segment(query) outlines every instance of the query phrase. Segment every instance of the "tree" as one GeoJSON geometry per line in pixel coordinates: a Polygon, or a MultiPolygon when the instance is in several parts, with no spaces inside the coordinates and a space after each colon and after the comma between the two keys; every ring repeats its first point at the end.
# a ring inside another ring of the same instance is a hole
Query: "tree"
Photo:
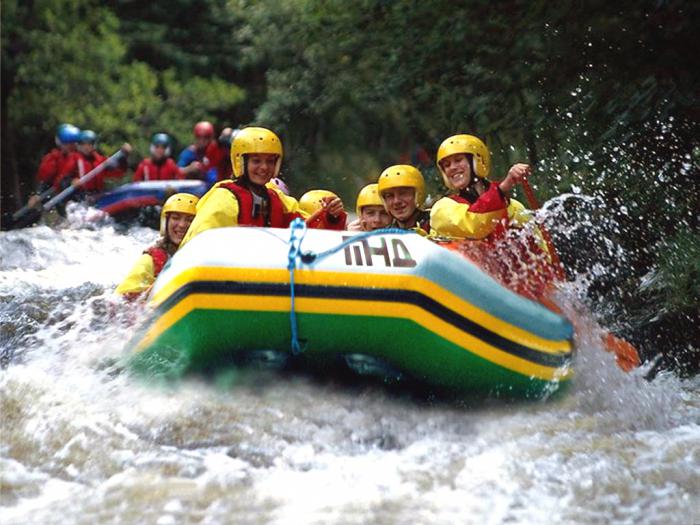
{"type": "Polygon", "coordinates": [[[31,11],[17,3],[8,2],[4,12],[3,26],[9,29],[3,32],[3,98],[3,128],[9,131],[3,134],[3,150],[9,162],[3,168],[20,174],[25,193],[32,185],[31,179],[40,157],[49,148],[57,123],[68,122],[99,132],[104,150],[113,151],[125,140],[133,141],[137,153],[146,154],[152,132],[164,130],[184,140],[189,139],[194,121],[228,111],[245,97],[241,89],[217,77],[178,76],[176,67],[157,71],[140,61],[127,61],[125,44],[120,34],[119,21],[112,11],[93,0],[44,0],[35,3],[31,11]]]}

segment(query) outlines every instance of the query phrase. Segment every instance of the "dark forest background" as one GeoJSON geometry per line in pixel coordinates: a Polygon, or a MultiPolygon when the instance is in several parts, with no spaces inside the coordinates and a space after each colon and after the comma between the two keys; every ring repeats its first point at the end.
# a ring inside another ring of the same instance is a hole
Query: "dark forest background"
{"type": "Polygon", "coordinates": [[[98,131],[103,152],[110,154],[125,140],[134,146],[133,164],[146,154],[152,133],[165,130],[183,147],[190,143],[193,122],[209,118],[217,127],[259,124],[276,130],[285,145],[284,175],[297,196],[313,186],[334,189],[352,209],[358,187],[375,179],[383,168],[399,161],[417,164],[427,177],[432,198],[443,192],[432,161],[441,140],[460,131],[484,137],[494,156],[496,179],[515,161],[528,161],[537,168],[532,180],[541,201],[569,192],[582,198],[563,201],[559,224],[551,224],[556,243],[572,273],[588,273],[593,281],[586,299],[601,318],[641,347],[646,357],[661,354],[661,363],[687,371],[698,367],[700,351],[700,59],[700,2],[663,0],[611,2],[393,0],[174,0],[148,3],[128,0],[2,1],[2,210],[14,209],[27,198],[40,157],[52,147],[55,128],[62,121],[98,131]]]}

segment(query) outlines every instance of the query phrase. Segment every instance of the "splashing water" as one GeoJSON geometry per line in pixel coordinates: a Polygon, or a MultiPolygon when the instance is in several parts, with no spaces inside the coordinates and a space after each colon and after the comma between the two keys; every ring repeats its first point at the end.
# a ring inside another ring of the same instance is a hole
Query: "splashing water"
{"type": "MultiPolygon", "coordinates": [[[[0,329],[4,367],[0,373],[2,428],[0,436],[0,505],[4,524],[37,523],[503,523],[692,523],[700,520],[700,382],[662,374],[652,382],[643,380],[644,369],[626,375],[615,366],[613,356],[601,350],[593,318],[579,335],[575,385],[565,397],[544,403],[509,404],[492,401],[469,407],[427,403],[366,386],[341,386],[296,376],[250,376],[245,372],[214,381],[191,377],[170,386],[147,385],[128,374],[121,364],[125,345],[141,315],[137,307],[114,300],[111,290],[157,233],[137,228],[121,234],[108,221],[97,224],[75,221],[56,231],[43,226],[0,234],[0,329]]],[[[582,273],[560,291],[564,300],[581,298],[591,279],[582,273]]]]}

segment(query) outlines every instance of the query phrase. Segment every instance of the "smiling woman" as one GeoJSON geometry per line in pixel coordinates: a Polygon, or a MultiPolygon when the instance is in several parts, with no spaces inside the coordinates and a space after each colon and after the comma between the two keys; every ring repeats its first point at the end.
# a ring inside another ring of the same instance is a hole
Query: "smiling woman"
{"type": "Polygon", "coordinates": [[[482,140],[472,135],[460,134],[445,139],[438,149],[437,158],[437,165],[446,187],[457,192],[437,201],[431,211],[430,220],[433,234],[440,237],[476,239],[483,239],[497,236],[503,233],[509,221],[524,222],[524,206],[514,199],[509,198],[509,194],[515,184],[521,181],[531,171],[527,164],[516,164],[511,167],[505,179],[498,184],[492,183],[487,179],[491,169],[491,158],[489,150],[482,140]]]}
{"type": "Polygon", "coordinates": [[[160,231],[161,237],[156,244],[143,252],[129,273],[115,291],[119,294],[131,299],[137,298],[150,288],[166,263],[179,247],[185,235],[197,212],[198,197],[187,193],[178,193],[170,197],[164,204],[161,212],[160,231]]]}

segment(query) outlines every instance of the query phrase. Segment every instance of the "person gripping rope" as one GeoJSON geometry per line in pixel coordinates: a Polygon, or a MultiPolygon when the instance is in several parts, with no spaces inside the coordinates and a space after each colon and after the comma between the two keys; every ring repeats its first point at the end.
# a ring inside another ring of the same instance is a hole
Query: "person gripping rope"
{"type": "Polygon", "coordinates": [[[162,208],[160,222],[160,237],[156,244],[144,251],[120,285],[116,288],[115,293],[133,299],[148,291],[166,263],[178,249],[197,211],[196,206],[199,199],[195,196],[187,193],[177,193],[168,198],[162,208]]]}
{"type": "Polygon", "coordinates": [[[378,178],[378,192],[386,210],[392,218],[392,227],[413,230],[422,235],[426,236],[430,231],[430,212],[422,208],[425,201],[425,182],[420,170],[410,165],[394,165],[385,169],[378,178]]]}
{"type": "Polygon", "coordinates": [[[308,191],[299,199],[299,205],[302,211],[308,214],[307,226],[313,228],[335,230],[345,230],[347,219],[347,214],[344,210],[342,200],[333,192],[326,190],[317,189],[308,191]]]}
{"type": "Polygon", "coordinates": [[[387,227],[392,223],[392,218],[385,209],[382,199],[379,195],[377,182],[363,187],[358,194],[356,204],[356,209],[357,219],[348,225],[348,230],[355,231],[371,231],[387,227]]]}

